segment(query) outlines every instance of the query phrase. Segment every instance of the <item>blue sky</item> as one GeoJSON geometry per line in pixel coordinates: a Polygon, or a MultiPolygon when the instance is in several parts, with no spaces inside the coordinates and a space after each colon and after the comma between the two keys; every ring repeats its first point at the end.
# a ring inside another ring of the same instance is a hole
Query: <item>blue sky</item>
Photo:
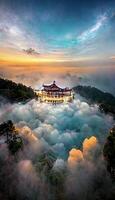
{"type": "Polygon", "coordinates": [[[35,52],[39,53],[39,57],[55,57],[56,59],[70,61],[96,59],[113,59],[114,61],[115,55],[115,1],[113,0],[93,0],[95,1],[89,0],[86,1],[74,0],[21,0],[0,0],[0,48],[7,49],[12,49],[20,52],[27,49],[31,48],[35,50],[35,52]]]}

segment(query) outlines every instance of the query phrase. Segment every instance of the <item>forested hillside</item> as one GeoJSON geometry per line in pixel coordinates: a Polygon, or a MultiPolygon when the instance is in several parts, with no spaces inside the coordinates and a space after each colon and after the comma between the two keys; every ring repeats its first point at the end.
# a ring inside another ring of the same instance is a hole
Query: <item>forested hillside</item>
{"type": "Polygon", "coordinates": [[[36,95],[31,87],[28,87],[24,85],[19,83],[20,84],[17,84],[14,82],[10,80],[0,78],[0,96],[1,96],[8,99],[11,102],[19,102],[26,101],[30,99],[36,98],[36,95]]]}
{"type": "Polygon", "coordinates": [[[112,94],[104,92],[94,87],[88,86],[77,86],[72,89],[77,93],[78,93],[83,97],[84,97],[92,103],[96,103],[100,105],[99,106],[100,110],[106,113],[106,114],[109,113],[113,114],[115,117],[115,98],[112,94]]]}

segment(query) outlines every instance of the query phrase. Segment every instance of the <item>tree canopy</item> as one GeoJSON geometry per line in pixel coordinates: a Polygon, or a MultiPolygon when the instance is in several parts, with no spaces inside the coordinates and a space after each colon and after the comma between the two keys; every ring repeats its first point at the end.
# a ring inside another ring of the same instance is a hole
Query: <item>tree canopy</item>
{"type": "Polygon", "coordinates": [[[103,153],[104,156],[106,161],[107,161],[107,168],[111,175],[114,180],[115,178],[115,125],[110,131],[105,144],[104,146],[103,153]]]}
{"type": "Polygon", "coordinates": [[[5,143],[9,144],[8,145],[9,151],[13,154],[14,154],[20,150],[21,147],[22,149],[23,143],[21,136],[19,136],[19,133],[16,129],[14,125],[11,120],[8,121],[1,124],[0,125],[0,136],[5,136],[6,140],[5,138],[5,143]]]}
{"type": "Polygon", "coordinates": [[[73,88],[74,91],[84,97],[92,103],[96,103],[99,104],[99,108],[102,112],[109,113],[111,113],[115,118],[115,97],[111,94],[106,92],[102,92],[102,91],[94,87],[88,86],[77,86],[73,88]]]}
{"type": "Polygon", "coordinates": [[[20,83],[18,84],[10,80],[0,78],[0,95],[12,102],[19,102],[26,101],[31,99],[36,98],[36,95],[31,87],[28,87],[20,83]]]}

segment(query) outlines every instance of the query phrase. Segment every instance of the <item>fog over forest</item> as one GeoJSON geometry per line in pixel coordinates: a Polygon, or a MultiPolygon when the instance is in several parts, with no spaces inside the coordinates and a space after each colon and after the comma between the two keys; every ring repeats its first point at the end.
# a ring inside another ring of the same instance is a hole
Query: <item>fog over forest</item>
{"type": "Polygon", "coordinates": [[[68,104],[52,105],[42,103],[42,104],[35,100],[32,100],[25,104],[20,103],[10,104],[2,99],[0,106],[0,123],[8,120],[12,120],[22,137],[28,141],[24,146],[23,149],[18,152],[18,158],[17,163],[9,153],[7,145],[2,145],[0,153],[0,160],[2,167],[0,178],[5,186],[4,192],[0,194],[3,199],[11,198],[22,199],[26,198],[31,200],[37,199],[44,200],[47,196],[47,199],[89,199],[97,199],[97,197],[101,200],[103,196],[107,199],[113,195],[113,191],[112,181],[109,174],[106,169],[106,164],[102,155],[103,148],[109,129],[113,126],[114,122],[112,116],[106,115],[100,112],[97,105],[89,105],[83,98],[76,94],[74,102],[68,104]],[[46,155],[46,157],[40,161],[42,155],[46,155]],[[47,165],[48,161],[50,164],[50,170],[47,165]],[[7,184],[9,185],[7,189],[7,184]],[[7,161],[8,156],[9,160],[7,161]]]}

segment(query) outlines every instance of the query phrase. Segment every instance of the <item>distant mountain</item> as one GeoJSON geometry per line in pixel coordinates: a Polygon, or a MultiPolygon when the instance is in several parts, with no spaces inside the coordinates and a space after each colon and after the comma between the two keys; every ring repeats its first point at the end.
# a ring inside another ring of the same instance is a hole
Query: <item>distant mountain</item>
{"type": "Polygon", "coordinates": [[[73,88],[74,92],[79,94],[83,97],[90,101],[90,103],[95,103],[99,104],[99,106],[100,110],[106,113],[106,114],[109,113],[113,115],[115,118],[115,98],[112,94],[104,92],[94,87],[88,86],[84,86],[78,85],[80,86],[77,86],[73,88]]]}
{"type": "Polygon", "coordinates": [[[0,78],[0,96],[1,96],[8,99],[11,102],[22,102],[32,99],[36,98],[36,95],[31,87],[28,87],[24,85],[19,83],[20,84],[17,84],[14,82],[10,80],[0,78]]]}

